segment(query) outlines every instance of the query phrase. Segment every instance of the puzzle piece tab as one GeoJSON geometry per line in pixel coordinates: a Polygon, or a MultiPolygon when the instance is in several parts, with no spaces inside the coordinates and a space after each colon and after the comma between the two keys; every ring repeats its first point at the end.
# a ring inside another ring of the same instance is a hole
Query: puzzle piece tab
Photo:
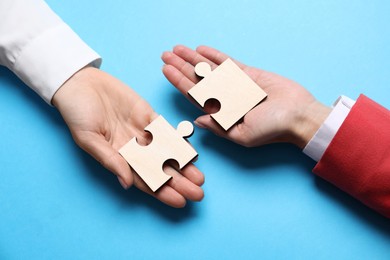
{"type": "Polygon", "coordinates": [[[264,99],[267,95],[253,80],[234,63],[231,59],[227,59],[212,72],[209,63],[203,62],[198,63],[195,67],[195,73],[203,79],[187,92],[192,97],[203,107],[208,99],[217,99],[220,103],[220,109],[217,113],[211,114],[211,117],[220,124],[225,131],[232,127],[236,123],[247,113],[264,99]]]}
{"type": "Polygon", "coordinates": [[[168,160],[172,159],[178,162],[180,170],[189,162],[193,161],[198,154],[194,149],[184,138],[189,137],[193,134],[194,128],[192,124],[187,121],[183,121],[178,125],[177,130],[175,129],[160,115],[145,128],[145,131],[152,133],[153,138],[152,142],[146,146],[142,146],[138,144],[135,137],[133,138],[120,149],[119,152],[126,160],[135,171],[145,182],[149,186],[154,193],[157,190],[172,177],[164,173],[163,168],[163,164],[168,160]]]}

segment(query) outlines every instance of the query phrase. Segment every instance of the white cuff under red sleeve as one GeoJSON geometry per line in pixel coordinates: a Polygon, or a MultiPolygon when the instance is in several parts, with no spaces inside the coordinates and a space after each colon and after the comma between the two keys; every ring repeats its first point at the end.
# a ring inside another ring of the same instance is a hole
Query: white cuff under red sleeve
{"type": "Polygon", "coordinates": [[[340,96],[333,105],[333,110],[303,150],[303,152],[314,160],[318,162],[321,158],[328,146],[347,116],[350,110],[355,103],[353,100],[345,96],[340,96]]]}

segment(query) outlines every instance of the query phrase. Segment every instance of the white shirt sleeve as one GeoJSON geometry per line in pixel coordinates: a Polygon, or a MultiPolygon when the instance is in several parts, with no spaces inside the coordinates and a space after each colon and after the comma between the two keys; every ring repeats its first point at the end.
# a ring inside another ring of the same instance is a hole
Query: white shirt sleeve
{"type": "Polygon", "coordinates": [[[101,63],[101,59],[98,54],[82,41],[74,31],[55,14],[43,0],[0,0],[0,65],[6,66],[12,71],[25,83],[41,96],[47,103],[51,104],[51,100],[56,91],[60,88],[63,83],[79,70],[89,64],[98,68],[101,63]]]}
{"type": "Polygon", "coordinates": [[[340,96],[333,105],[333,110],[303,150],[303,152],[314,160],[318,162],[319,161],[340,127],[348,115],[350,110],[355,103],[353,100],[345,96],[340,96]]]}

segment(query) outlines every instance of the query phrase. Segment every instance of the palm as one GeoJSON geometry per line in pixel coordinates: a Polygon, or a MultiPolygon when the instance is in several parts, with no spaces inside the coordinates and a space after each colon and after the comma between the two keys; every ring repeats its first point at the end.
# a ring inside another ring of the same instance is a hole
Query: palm
{"type": "MultiPolygon", "coordinates": [[[[295,142],[293,134],[293,130],[301,115],[313,104],[317,102],[313,96],[301,86],[295,82],[270,72],[247,66],[236,61],[239,67],[249,75],[268,95],[267,99],[248,113],[246,115],[240,123],[235,125],[227,133],[214,121],[208,115],[199,117],[195,122],[202,127],[208,128],[216,134],[236,142],[245,146],[255,146],[275,142],[295,142]]],[[[166,64],[163,69],[163,73],[172,84],[188,98],[192,100],[187,93],[199,80],[194,71],[194,66],[199,62],[204,61],[208,63],[214,68],[226,60],[228,56],[212,48],[203,46],[198,47],[196,51],[190,49],[184,46],[176,46],[172,52],[165,52],[162,57],[163,60],[166,64]]],[[[208,107],[204,110],[209,113],[211,111],[215,112],[215,107],[208,107]]],[[[296,144],[302,146],[297,140],[296,144]]]]}
{"type": "Polygon", "coordinates": [[[171,206],[180,207],[185,205],[185,199],[200,200],[203,196],[203,192],[199,186],[203,183],[203,175],[191,164],[183,170],[182,175],[172,168],[167,168],[166,172],[174,177],[168,184],[164,186],[156,193],[152,193],[142,180],[131,170],[127,163],[118,153],[118,149],[135,136],[140,137],[140,142],[146,142],[147,138],[144,129],[157,115],[145,100],[120,81],[101,71],[88,67],[85,72],[77,74],[58,91],[53,100],[53,104],[59,109],[71,132],[77,144],[96,159],[105,167],[118,176],[122,186],[127,187],[134,183],[140,189],[156,197],[171,206]]]}
{"type": "Polygon", "coordinates": [[[296,113],[291,113],[291,111],[304,109],[303,104],[306,105],[316,101],[310,93],[297,83],[273,73],[260,70],[256,68],[245,66],[241,68],[268,94],[268,98],[263,102],[252,110],[246,116],[242,124],[236,127],[243,129],[248,129],[243,131],[248,135],[245,140],[245,145],[250,146],[255,146],[268,143],[288,141],[290,137],[288,132],[290,127],[296,119],[296,113]]]}

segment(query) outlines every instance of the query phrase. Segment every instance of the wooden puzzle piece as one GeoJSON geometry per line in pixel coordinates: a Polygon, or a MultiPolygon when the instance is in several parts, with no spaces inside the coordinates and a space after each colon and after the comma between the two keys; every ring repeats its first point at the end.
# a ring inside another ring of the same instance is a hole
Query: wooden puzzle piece
{"type": "Polygon", "coordinates": [[[157,190],[172,177],[164,173],[163,168],[163,164],[170,159],[177,161],[181,170],[189,162],[193,161],[198,154],[194,149],[184,138],[189,137],[193,134],[194,128],[192,124],[187,121],[183,121],[178,125],[177,130],[175,129],[160,115],[145,128],[145,131],[151,133],[153,138],[151,143],[146,146],[142,146],[137,143],[136,137],[133,138],[120,149],[119,152],[126,160],[135,171],[145,182],[154,193],[157,190]]]}
{"type": "Polygon", "coordinates": [[[236,123],[247,113],[264,99],[267,95],[253,80],[234,63],[231,59],[227,59],[212,72],[209,63],[203,62],[198,63],[195,67],[195,73],[203,79],[187,92],[188,94],[196,100],[203,108],[207,100],[212,99],[217,99],[220,103],[220,109],[217,113],[211,114],[211,117],[220,124],[225,131],[226,131],[236,123]]]}

